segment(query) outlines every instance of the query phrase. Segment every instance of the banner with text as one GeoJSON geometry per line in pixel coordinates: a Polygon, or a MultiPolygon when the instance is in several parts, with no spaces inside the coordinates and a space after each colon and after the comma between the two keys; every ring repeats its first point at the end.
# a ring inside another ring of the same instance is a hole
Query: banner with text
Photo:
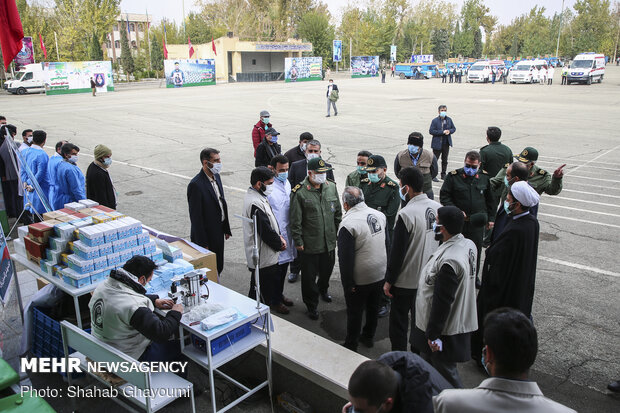
{"type": "Polygon", "coordinates": [[[379,56],[353,56],[351,59],[351,78],[373,77],[378,75],[379,67],[379,56]]]}
{"type": "Polygon", "coordinates": [[[397,61],[397,46],[395,45],[391,45],[390,54],[390,60],[393,62],[397,61]]]}
{"type": "Polygon", "coordinates": [[[164,69],[166,77],[166,88],[175,88],[197,86],[215,85],[216,81],[215,66],[215,59],[183,59],[179,60],[164,60],[164,69]]]}
{"type": "Polygon", "coordinates": [[[295,58],[285,58],[285,82],[292,82],[307,81],[322,80],[322,57],[297,57],[295,58]]]}
{"type": "Polygon", "coordinates": [[[433,63],[433,55],[412,55],[411,58],[411,63],[433,63]]]}
{"type": "Polygon", "coordinates": [[[114,87],[112,71],[112,65],[110,61],[87,61],[85,62],[47,62],[43,64],[43,69],[47,76],[47,81],[48,87],[46,91],[47,95],[69,94],[82,93],[91,93],[91,87],[90,80],[93,79],[98,93],[114,91],[114,87]]]}

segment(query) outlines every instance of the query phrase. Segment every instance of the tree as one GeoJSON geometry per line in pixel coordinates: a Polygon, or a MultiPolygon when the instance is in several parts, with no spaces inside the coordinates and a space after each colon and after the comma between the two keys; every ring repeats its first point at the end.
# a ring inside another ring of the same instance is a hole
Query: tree
{"type": "Polygon", "coordinates": [[[150,55],[151,61],[151,66],[153,70],[159,71],[163,70],[164,66],[164,62],[163,47],[162,43],[160,42],[157,36],[151,36],[151,57],[150,55]]]}
{"type": "Polygon", "coordinates": [[[122,22],[120,27],[121,37],[121,65],[127,77],[127,81],[131,80],[130,79],[130,75],[134,72],[134,61],[129,44],[128,37],[126,22],[122,22]]]}
{"type": "Polygon", "coordinates": [[[434,61],[442,61],[446,59],[449,55],[450,50],[449,35],[447,29],[439,29],[434,31],[431,41],[432,45],[432,52],[434,56],[434,61]]]}
{"type": "Polygon", "coordinates": [[[313,46],[313,52],[314,56],[321,56],[323,59],[323,65],[326,67],[331,64],[332,54],[332,43],[334,39],[334,27],[329,22],[329,16],[323,13],[312,11],[305,14],[299,22],[297,29],[298,35],[305,41],[311,42],[313,46]]]}
{"type": "Polygon", "coordinates": [[[480,58],[482,55],[483,46],[482,43],[482,34],[480,28],[478,28],[478,29],[474,31],[472,56],[475,58],[480,58]]]}
{"type": "Polygon", "coordinates": [[[573,40],[572,55],[585,52],[601,52],[609,54],[613,53],[613,41],[616,33],[611,33],[610,29],[614,27],[614,21],[611,13],[609,0],[577,0],[573,7],[576,13],[575,17],[570,28],[572,33],[573,40]],[[603,50],[605,43],[608,46],[603,50]]]}
{"type": "Polygon", "coordinates": [[[98,36],[94,35],[93,35],[91,39],[89,53],[89,58],[94,61],[102,61],[103,59],[103,51],[101,45],[99,41],[98,36]]]}

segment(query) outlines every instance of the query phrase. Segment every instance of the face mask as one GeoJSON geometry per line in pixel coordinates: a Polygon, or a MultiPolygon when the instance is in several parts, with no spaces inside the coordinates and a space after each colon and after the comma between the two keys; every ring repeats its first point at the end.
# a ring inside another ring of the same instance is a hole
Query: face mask
{"type": "Polygon", "coordinates": [[[444,240],[443,239],[443,235],[441,232],[441,227],[444,226],[435,222],[433,224],[433,231],[435,234],[434,236],[435,240],[440,241],[444,240]]]}
{"type": "Polygon", "coordinates": [[[271,185],[263,185],[263,189],[262,190],[264,195],[267,196],[271,194],[273,190],[273,184],[269,184],[271,185]]]}
{"type": "Polygon", "coordinates": [[[106,166],[110,166],[112,163],[112,158],[110,157],[104,159],[103,164],[106,166]]]}
{"type": "Polygon", "coordinates": [[[358,164],[357,168],[357,172],[360,174],[366,174],[367,172],[365,171],[365,167],[363,166],[359,166],[358,164]]]}
{"type": "Polygon", "coordinates": [[[510,186],[510,182],[506,176],[504,178],[504,183],[507,188],[511,187],[510,186]]]}
{"type": "Polygon", "coordinates": [[[487,367],[486,358],[486,352],[483,348],[481,359],[481,362],[486,372],[490,377],[491,375],[487,367]]]}
{"type": "Polygon", "coordinates": [[[313,182],[317,184],[322,184],[326,182],[326,173],[321,173],[323,174],[314,174],[313,177],[313,182]]]}
{"type": "Polygon", "coordinates": [[[368,173],[368,177],[371,183],[378,183],[380,180],[379,174],[377,173],[368,173]]]}
{"type": "Polygon", "coordinates": [[[278,137],[276,136],[271,136],[270,142],[271,141],[273,143],[277,143],[278,139],[278,137]]]}
{"type": "Polygon", "coordinates": [[[221,173],[222,169],[222,163],[220,162],[218,163],[212,163],[213,166],[209,168],[210,170],[213,174],[217,174],[221,173]]]}
{"type": "Polygon", "coordinates": [[[406,202],[407,202],[406,196],[406,192],[404,195],[403,193],[403,189],[406,187],[400,187],[399,191],[399,195],[402,200],[406,202]]]}
{"type": "Polygon", "coordinates": [[[31,135],[27,137],[27,141],[28,143],[32,143],[33,141],[33,136],[31,135]]]}
{"type": "Polygon", "coordinates": [[[277,175],[276,178],[277,179],[282,182],[284,182],[288,179],[288,175],[289,175],[288,171],[286,172],[282,172],[277,175]]]}
{"type": "Polygon", "coordinates": [[[68,161],[73,164],[77,164],[78,159],[78,155],[73,155],[69,157],[68,161]]]}
{"type": "Polygon", "coordinates": [[[440,115],[442,118],[445,117],[446,117],[447,113],[446,111],[442,111],[441,110],[440,115]]]}
{"type": "Polygon", "coordinates": [[[504,200],[504,209],[507,215],[510,215],[512,211],[511,210],[510,208],[512,204],[510,203],[506,200],[505,202],[504,200]]]}
{"type": "MultiPolygon", "coordinates": [[[[263,123],[267,124],[270,123],[270,118],[268,117],[264,117],[263,119],[263,123]]],[[[266,128],[267,130],[267,127],[266,128]]]]}
{"type": "Polygon", "coordinates": [[[307,152],[306,157],[309,160],[314,159],[320,157],[320,155],[316,153],[308,153],[307,152]]]}
{"type": "Polygon", "coordinates": [[[420,148],[419,146],[413,145],[408,145],[408,149],[411,154],[417,154],[419,152],[420,148]]]}
{"type": "Polygon", "coordinates": [[[300,146],[301,151],[304,152],[305,152],[307,144],[306,143],[302,143],[300,146]]]}
{"type": "Polygon", "coordinates": [[[478,169],[479,168],[471,168],[466,166],[465,168],[464,166],[464,171],[467,176],[473,176],[477,173],[478,169]]]}

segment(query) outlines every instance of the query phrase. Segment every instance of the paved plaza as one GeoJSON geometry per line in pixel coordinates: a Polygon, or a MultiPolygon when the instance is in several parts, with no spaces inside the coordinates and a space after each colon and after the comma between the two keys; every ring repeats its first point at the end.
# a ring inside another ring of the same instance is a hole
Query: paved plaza
{"type": "MultiPolygon", "coordinates": [[[[151,86],[121,86],[113,93],[54,96],[22,96],[0,95],[0,113],[21,130],[26,128],[47,130],[49,147],[65,138],[81,147],[79,166],[85,172],[97,144],[104,143],[112,149],[114,162],[110,171],[119,195],[118,209],[160,230],[189,239],[189,220],[186,195],[187,182],[200,170],[199,151],[207,146],[220,149],[223,166],[222,178],[229,206],[233,237],[226,242],[225,267],[221,283],[245,295],[250,285],[245,259],[241,223],[233,214],[240,214],[254,161],[250,134],[261,110],[268,110],[284,151],[298,144],[298,135],[307,130],[323,143],[323,157],[334,166],[339,192],[344,188],[345,176],[355,168],[356,153],[363,148],[386,157],[389,175],[396,179],[391,169],[396,153],[405,148],[408,134],[416,130],[424,134],[426,148],[430,147],[429,125],[440,104],[446,104],[457,129],[450,157],[450,169],[461,168],[466,151],[484,146],[487,126],[499,126],[503,132],[501,141],[517,153],[527,146],[536,147],[540,154],[538,165],[550,172],[566,163],[563,191],[557,196],[542,195],[538,217],[541,225],[536,290],[532,315],[539,334],[539,353],[531,374],[546,395],[581,412],[611,412],[620,410],[620,399],[606,394],[607,383],[620,378],[620,264],[618,250],[620,235],[620,139],[620,68],[609,64],[603,84],[561,86],[558,68],[553,85],[442,84],[440,79],[402,80],[388,77],[384,85],[377,79],[350,79],[338,74],[334,79],[340,90],[337,117],[325,118],[327,82],[227,84],[207,87],[168,89],[151,86]]],[[[320,321],[308,320],[301,298],[300,283],[285,285],[285,294],[296,301],[291,314],[283,317],[337,343],[344,341],[346,317],[343,293],[337,265],[329,286],[335,302],[319,305],[320,321]]],[[[372,358],[390,350],[387,318],[380,320],[374,349],[359,348],[361,353],[372,358]]],[[[485,377],[471,361],[459,366],[466,386],[474,387],[485,377]]],[[[433,185],[437,197],[442,182],[433,185]]]]}

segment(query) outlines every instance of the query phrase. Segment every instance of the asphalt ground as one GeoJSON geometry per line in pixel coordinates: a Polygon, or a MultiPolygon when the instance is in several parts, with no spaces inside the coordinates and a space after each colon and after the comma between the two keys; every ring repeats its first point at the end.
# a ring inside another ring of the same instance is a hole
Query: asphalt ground
{"type": "MultiPolygon", "coordinates": [[[[457,129],[450,157],[450,170],[462,166],[465,152],[486,145],[485,131],[488,126],[499,126],[503,132],[502,141],[517,153],[527,146],[536,147],[541,155],[537,164],[551,172],[566,163],[563,192],[557,196],[542,195],[539,217],[541,225],[537,279],[533,315],[539,334],[539,353],[531,374],[546,395],[581,412],[608,412],[620,410],[620,400],[605,391],[608,381],[620,379],[620,274],[618,252],[620,229],[620,136],[620,68],[609,65],[603,84],[561,86],[559,74],[552,85],[442,84],[440,80],[404,80],[388,78],[384,85],[377,78],[357,79],[335,76],[340,92],[337,117],[325,118],[327,82],[234,84],[178,89],[120,87],[114,94],[53,96],[22,96],[0,95],[0,113],[19,128],[46,129],[50,148],[58,139],[67,139],[81,147],[79,165],[85,172],[96,144],[103,143],[112,148],[114,163],[110,170],[119,194],[118,210],[142,220],[146,224],[178,236],[190,237],[185,186],[200,169],[199,151],[208,146],[220,149],[223,162],[222,177],[230,211],[233,236],[226,244],[225,267],[221,283],[240,292],[248,293],[249,277],[244,255],[241,222],[232,216],[242,212],[243,197],[254,162],[250,134],[261,110],[269,110],[274,127],[279,131],[283,151],[297,145],[300,132],[309,131],[323,143],[323,157],[334,166],[339,191],[343,189],[346,175],[354,169],[357,152],[363,148],[384,156],[391,167],[395,154],[404,148],[409,132],[420,131],[425,135],[425,148],[430,146],[428,128],[439,104],[446,104],[457,129]]],[[[284,293],[296,302],[286,319],[336,342],[344,341],[346,319],[343,294],[337,265],[330,283],[334,303],[320,305],[321,320],[311,322],[304,313],[299,283],[286,285],[284,293]]],[[[373,358],[391,349],[387,333],[387,319],[381,319],[374,349],[359,348],[361,353],[373,358]]],[[[459,365],[465,385],[475,387],[485,376],[472,362],[459,365]]],[[[297,394],[309,401],[313,395],[297,394]]],[[[442,183],[433,185],[437,195],[442,183]]]]}

